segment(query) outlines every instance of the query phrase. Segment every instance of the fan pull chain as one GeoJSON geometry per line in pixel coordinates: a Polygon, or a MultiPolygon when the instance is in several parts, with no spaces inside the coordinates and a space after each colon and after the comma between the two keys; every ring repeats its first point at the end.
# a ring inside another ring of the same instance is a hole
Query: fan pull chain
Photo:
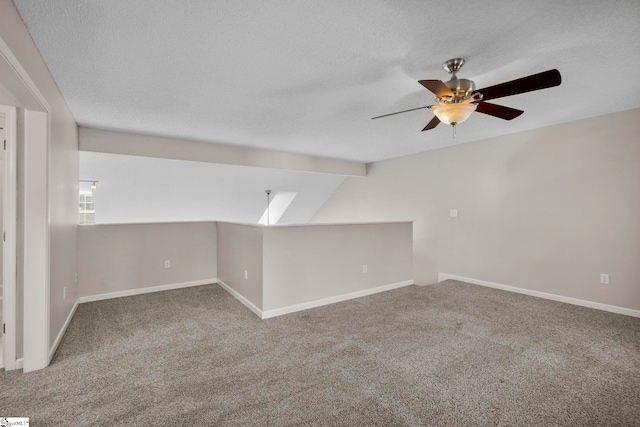
{"type": "Polygon", "coordinates": [[[452,129],[453,129],[452,131],[453,135],[452,139],[456,140],[455,139],[456,133],[456,123],[452,123],[452,129]]]}

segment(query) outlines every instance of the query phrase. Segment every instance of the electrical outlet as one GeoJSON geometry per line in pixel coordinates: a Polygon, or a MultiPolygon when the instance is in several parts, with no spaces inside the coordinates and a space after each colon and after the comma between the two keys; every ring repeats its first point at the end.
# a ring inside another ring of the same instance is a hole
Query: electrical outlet
{"type": "Polygon", "coordinates": [[[65,287],[63,287],[63,300],[65,300],[67,295],[67,288],[65,287]]]}
{"type": "Polygon", "coordinates": [[[245,280],[248,280],[248,271],[246,270],[244,270],[244,276],[245,280]]]}
{"type": "Polygon", "coordinates": [[[365,273],[369,272],[368,271],[368,267],[367,264],[363,264],[362,268],[362,272],[365,273]]]}
{"type": "Polygon", "coordinates": [[[458,217],[458,210],[456,209],[450,209],[450,217],[454,218],[458,217]]]}
{"type": "Polygon", "coordinates": [[[603,284],[609,284],[609,274],[600,274],[600,283],[603,284]]]}
{"type": "Polygon", "coordinates": [[[170,260],[165,260],[164,264],[164,268],[167,269],[171,268],[171,265],[170,260]]]}

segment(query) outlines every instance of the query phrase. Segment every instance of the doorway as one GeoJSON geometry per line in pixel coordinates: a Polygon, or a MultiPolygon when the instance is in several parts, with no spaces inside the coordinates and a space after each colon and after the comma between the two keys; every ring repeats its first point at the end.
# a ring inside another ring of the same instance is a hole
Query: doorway
{"type": "Polygon", "coordinates": [[[0,223],[2,227],[0,239],[0,316],[2,327],[0,331],[0,367],[9,370],[16,369],[16,229],[16,209],[17,205],[16,196],[17,192],[16,177],[16,107],[0,105],[0,223]]]}
{"type": "MultiPolygon", "coordinates": [[[[3,266],[2,257],[3,245],[0,245],[0,321],[4,326],[3,289],[2,266],[3,266]]],[[[3,194],[4,172],[5,168],[4,162],[5,158],[4,149],[0,151],[0,190],[3,194]]],[[[4,368],[4,331],[0,336],[0,368],[4,368]]],[[[4,142],[6,140],[5,135],[5,118],[3,114],[0,117],[0,142],[4,142]]],[[[2,218],[3,209],[0,204],[0,223],[3,223],[2,218]]],[[[3,195],[0,193],[0,203],[3,203],[3,195]]]]}

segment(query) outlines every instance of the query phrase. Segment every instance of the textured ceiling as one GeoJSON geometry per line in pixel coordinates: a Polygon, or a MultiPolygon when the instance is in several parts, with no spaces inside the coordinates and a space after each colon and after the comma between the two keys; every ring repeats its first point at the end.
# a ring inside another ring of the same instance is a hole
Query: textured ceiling
{"type": "Polygon", "coordinates": [[[272,149],[362,161],[373,161],[633,108],[640,107],[640,4],[637,0],[513,1],[425,1],[369,0],[365,1],[157,0],[13,0],[78,123],[84,126],[272,149]],[[431,104],[433,98],[416,80],[429,78],[448,79],[441,62],[458,55],[468,60],[458,77],[474,79],[479,88],[558,67],[564,79],[560,87],[505,98],[496,102],[526,111],[511,123],[477,113],[459,127],[454,141],[450,126],[442,125],[432,131],[420,132],[432,115],[427,109],[372,121],[373,116],[431,104]]]}

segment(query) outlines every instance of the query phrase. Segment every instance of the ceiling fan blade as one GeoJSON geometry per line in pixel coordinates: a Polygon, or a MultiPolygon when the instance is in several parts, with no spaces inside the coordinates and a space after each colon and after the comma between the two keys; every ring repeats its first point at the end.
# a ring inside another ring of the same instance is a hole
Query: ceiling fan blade
{"type": "Polygon", "coordinates": [[[524,111],[504,106],[481,101],[477,105],[476,112],[485,114],[500,118],[506,120],[511,120],[521,115],[524,111]]]}
{"type": "Polygon", "coordinates": [[[425,106],[397,112],[387,114],[379,116],[373,117],[372,118],[372,119],[376,119],[386,117],[393,115],[399,114],[412,111],[429,108],[432,106],[430,105],[426,106],[425,106]]]}
{"type": "Polygon", "coordinates": [[[421,130],[424,131],[429,130],[435,128],[440,122],[439,118],[436,116],[432,117],[434,118],[421,130]]]}
{"type": "Polygon", "coordinates": [[[438,97],[441,98],[446,95],[453,96],[455,95],[452,92],[446,85],[443,81],[439,80],[420,80],[419,83],[423,85],[427,89],[433,93],[438,97]]]}
{"type": "Polygon", "coordinates": [[[508,96],[547,88],[557,86],[561,84],[561,75],[557,69],[554,69],[503,83],[477,90],[473,93],[480,92],[483,96],[483,100],[489,100],[508,96]]]}

